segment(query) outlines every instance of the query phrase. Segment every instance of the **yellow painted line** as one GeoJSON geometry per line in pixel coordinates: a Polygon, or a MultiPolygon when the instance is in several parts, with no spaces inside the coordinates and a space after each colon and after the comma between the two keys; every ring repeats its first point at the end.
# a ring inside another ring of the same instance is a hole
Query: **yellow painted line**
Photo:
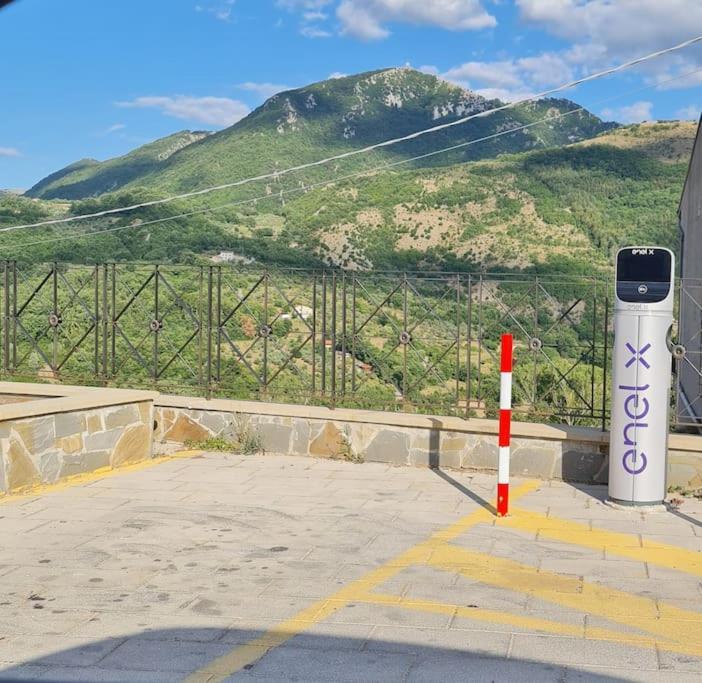
{"type": "Polygon", "coordinates": [[[610,553],[625,558],[653,564],[662,567],[702,577],[702,553],[671,545],[650,541],[643,539],[641,546],[636,537],[628,534],[590,527],[580,523],[552,517],[522,509],[515,509],[511,517],[503,518],[496,521],[496,525],[527,532],[538,532],[539,537],[598,550],[604,549],[610,553]]]}
{"type": "Polygon", "coordinates": [[[561,636],[582,637],[598,640],[603,640],[653,649],[657,646],[669,650],[686,654],[699,654],[699,647],[682,647],[675,643],[660,642],[651,637],[596,627],[587,627],[522,615],[480,608],[470,608],[463,606],[411,598],[402,598],[398,600],[396,596],[373,593],[363,597],[356,598],[358,602],[389,606],[397,606],[407,609],[464,618],[512,627],[519,627],[532,631],[537,631],[561,636]]]}
{"type": "Polygon", "coordinates": [[[702,655],[702,622],[690,618],[695,614],[671,605],[665,605],[666,619],[659,619],[658,604],[656,600],[634,595],[598,584],[590,583],[548,571],[540,571],[535,567],[510,560],[453,546],[437,547],[430,559],[430,565],[451,572],[457,572],[471,579],[507,590],[525,594],[587,614],[601,616],[611,621],[625,625],[653,635],[655,640],[662,639],[678,645],[690,654],[702,655]]]}
{"type": "Polygon", "coordinates": [[[38,484],[34,486],[14,490],[6,494],[0,494],[0,504],[15,502],[24,498],[47,494],[86,484],[92,483],[115,475],[144,470],[173,460],[200,456],[204,451],[191,449],[181,451],[165,456],[160,456],[130,464],[125,465],[114,468],[109,466],[97,469],[90,472],[82,473],[63,478],[56,482],[48,484],[38,484]]]}
{"type": "MultiPolygon", "coordinates": [[[[429,538],[404,552],[328,597],[316,602],[289,619],[277,625],[262,635],[212,661],[186,678],[184,683],[217,683],[259,660],[272,649],[280,645],[353,602],[368,596],[372,589],[391,578],[410,565],[426,562],[434,550],[459,536],[474,525],[495,518],[488,510],[480,508],[455,523],[433,534],[429,538]]],[[[537,481],[529,481],[514,489],[511,496],[514,500],[533,491],[541,484],[537,481]]]]}

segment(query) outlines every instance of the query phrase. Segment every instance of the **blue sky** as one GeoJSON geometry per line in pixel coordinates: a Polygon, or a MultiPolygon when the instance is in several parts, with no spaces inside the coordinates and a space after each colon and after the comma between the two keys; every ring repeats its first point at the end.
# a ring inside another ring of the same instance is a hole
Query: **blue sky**
{"type": "MultiPolygon", "coordinates": [[[[679,42],[702,32],[702,3],[698,0],[374,0],[62,0],[19,0],[0,12],[0,58],[3,94],[0,106],[0,188],[26,188],[49,173],[85,156],[102,159],[122,154],[143,143],[183,129],[219,129],[238,120],[278,89],[304,85],[330,76],[409,64],[491,96],[513,99],[549,88],[591,71],[679,42]]],[[[624,121],[697,117],[702,106],[702,71],[686,75],[702,67],[702,49],[692,49],[644,68],[577,89],[566,95],[609,119],[624,121]]]]}

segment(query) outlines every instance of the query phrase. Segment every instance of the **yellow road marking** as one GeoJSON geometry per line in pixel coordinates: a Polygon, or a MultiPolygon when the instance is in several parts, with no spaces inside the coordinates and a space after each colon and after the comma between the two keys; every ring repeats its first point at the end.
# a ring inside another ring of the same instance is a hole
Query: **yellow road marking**
{"type": "Polygon", "coordinates": [[[538,631],[562,636],[583,637],[587,636],[593,639],[604,640],[654,649],[657,645],[665,649],[686,654],[699,655],[699,646],[687,647],[678,643],[658,642],[652,637],[626,633],[597,627],[584,627],[540,618],[480,608],[474,608],[411,598],[402,598],[398,600],[396,596],[373,593],[363,597],[358,597],[356,601],[372,604],[403,607],[402,608],[438,614],[453,615],[465,618],[513,627],[521,627],[530,631],[538,631]]]}
{"type": "Polygon", "coordinates": [[[699,656],[702,651],[702,621],[691,618],[700,615],[669,605],[665,607],[666,619],[660,619],[657,601],[634,595],[598,584],[585,582],[510,560],[472,551],[454,546],[445,545],[436,549],[429,561],[430,565],[446,571],[457,572],[469,578],[507,590],[530,595],[541,600],[562,605],[580,612],[604,617],[611,621],[630,626],[686,648],[693,645],[692,652],[699,656]],[[681,630],[681,621],[686,622],[681,630]]]}
{"type": "Polygon", "coordinates": [[[633,544],[631,535],[599,529],[592,529],[584,524],[546,516],[542,514],[520,509],[516,509],[511,517],[503,518],[496,521],[496,525],[529,532],[538,532],[540,537],[598,550],[606,549],[610,553],[623,557],[695,575],[702,576],[702,553],[674,546],[643,539],[643,545],[633,544]]]}
{"type": "Polygon", "coordinates": [[[113,468],[105,467],[88,472],[69,476],[51,484],[38,484],[34,486],[15,490],[6,494],[0,494],[0,504],[14,502],[24,498],[42,495],[93,482],[115,475],[147,469],[157,465],[177,459],[195,457],[201,454],[202,450],[184,450],[165,456],[159,456],[146,460],[113,468]]]}
{"type": "MultiPolygon", "coordinates": [[[[325,599],[319,601],[268,631],[258,638],[238,647],[209,663],[185,679],[185,683],[217,683],[247,666],[256,662],[270,650],[283,644],[293,637],[303,632],[312,625],[323,620],[352,602],[367,596],[371,590],[397,574],[408,566],[419,563],[424,564],[435,549],[456,538],[476,524],[493,519],[493,514],[482,508],[468,515],[455,523],[433,534],[426,540],[411,548],[325,599]]],[[[512,493],[513,500],[538,488],[540,481],[529,481],[516,488],[512,493]]]]}

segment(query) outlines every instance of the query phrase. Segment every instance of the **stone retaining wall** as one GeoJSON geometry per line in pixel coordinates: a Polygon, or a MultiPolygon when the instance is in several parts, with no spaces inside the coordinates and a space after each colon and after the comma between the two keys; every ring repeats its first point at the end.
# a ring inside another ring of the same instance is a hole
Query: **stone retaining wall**
{"type": "Polygon", "coordinates": [[[19,396],[27,400],[0,403],[0,492],[9,492],[41,484],[53,483],[62,478],[107,467],[117,467],[152,457],[154,413],[153,401],[158,394],[154,392],[18,383],[0,382],[0,396],[12,398],[19,396]]]}
{"type": "MultiPolygon", "coordinates": [[[[156,440],[161,443],[184,443],[218,436],[235,442],[241,429],[255,434],[264,450],[271,453],[345,459],[415,466],[433,466],[486,471],[495,471],[497,462],[497,421],[491,420],[442,417],[250,402],[162,396],[155,402],[156,440]]],[[[513,424],[511,470],[513,475],[591,483],[607,483],[609,433],[589,428],[517,422],[513,424]]],[[[674,434],[670,436],[668,485],[696,488],[702,486],[702,436],[674,434]]]]}
{"type": "Polygon", "coordinates": [[[33,417],[0,423],[0,490],[6,492],[42,483],[52,483],[61,478],[110,466],[116,467],[151,457],[152,443],[153,403],[143,402],[33,417]]]}
{"type": "MultiPolygon", "coordinates": [[[[186,400],[163,396],[156,400],[156,441],[163,443],[197,442],[210,437],[220,437],[236,442],[241,428],[255,433],[264,450],[271,453],[334,458],[415,466],[438,466],[460,469],[493,470],[497,462],[496,422],[489,420],[466,420],[362,411],[338,410],[229,401],[191,399],[191,405],[176,405],[186,400]]],[[[541,437],[532,424],[525,433],[514,435],[512,442],[512,471],[514,475],[587,482],[606,480],[605,451],[601,433],[594,430],[564,429],[543,427],[541,437]]]]}

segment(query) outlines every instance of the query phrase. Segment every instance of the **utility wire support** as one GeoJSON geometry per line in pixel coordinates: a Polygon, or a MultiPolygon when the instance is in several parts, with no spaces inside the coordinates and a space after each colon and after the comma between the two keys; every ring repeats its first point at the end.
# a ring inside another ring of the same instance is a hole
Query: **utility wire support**
{"type": "Polygon", "coordinates": [[[683,49],[702,41],[702,34],[678,44],[643,56],[563,84],[523,99],[428,128],[400,137],[391,139],[315,161],[264,174],[190,192],[119,208],[109,209],[97,212],[1,228],[1,232],[53,225],[126,212],[198,196],[255,182],[275,178],[295,172],[319,166],[411,140],[436,132],[460,125],[474,119],[488,116],[498,112],[510,109],[609,75],[619,72],[660,57],[683,49]]]}
{"type": "MultiPolygon", "coordinates": [[[[448,152],[521,131],[541,124],[559,120],[586,110],[584,106],[578,106],[577,108],[492,134],[413,157],[389,162],[380,166],[355,172],[327,180],[309,184],[303,188],[298,187],[280,191],[279,196],[312,190],[366,175],[371,175],[378,172],[448,152]]],[[[269,194],[198,209],[166,217],[100,230],[20,243],[3,249],[15,249],[42,244],[109,234],[125,230],[140,228],[242,205],[252,204],[272,198],[269,194]]],[[[593,103],[597,106],[643,91],[702,72],[702,68],[698,68],[658,82],[659,83],[636,88],[593,103]]]]}

